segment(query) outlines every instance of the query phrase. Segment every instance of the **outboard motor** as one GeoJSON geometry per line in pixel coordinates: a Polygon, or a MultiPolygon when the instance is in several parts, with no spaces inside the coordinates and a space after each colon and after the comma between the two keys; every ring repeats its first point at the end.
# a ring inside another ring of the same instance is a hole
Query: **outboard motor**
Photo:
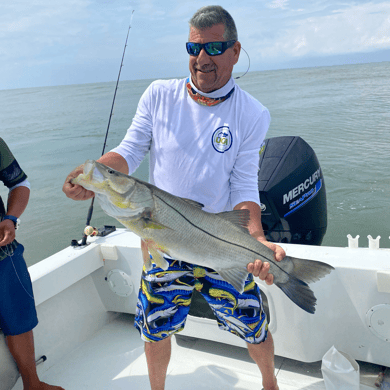
{"type": "Polygon", "coordinates": [[[327,224],[327,217],[326,194],[323,174],[314,151],[303,139],[297,136],[282,136],[265,140],[260,152],[259,171],[258,181],[262,213],[261,219],[267,241],[312,245],[320,245],[326,232],[327,224]]]}

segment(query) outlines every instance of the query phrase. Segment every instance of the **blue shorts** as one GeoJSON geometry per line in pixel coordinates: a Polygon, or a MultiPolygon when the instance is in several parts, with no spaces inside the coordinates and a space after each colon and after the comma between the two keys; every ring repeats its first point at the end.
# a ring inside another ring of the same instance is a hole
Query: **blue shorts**
{"type": "Polygon", "coordinates": [[[38,321],[33,295],[31,279],[23,256],[24,248],[20,243],[15,250],[9,250],[10,246],[1,247],[0,251],[9,251],[9,255],[0,262],[0,326],[5,336],[22,334],[31,330],[37,325],[38,321]]]}
{"type": "Polygon", "coordinates": [[[135,327],[139,330],[142,340],[149,342],[156,342],[184,329],[185,322],[190,308],[192,293],[194,288],[202,294],[213,311],[220,329],[229,331],[251,344],[257,344],[266,340],[268,328],[266,316],[262,306],[262,302],[259,288],[253,279],[253,275],[249,274],[245,284],[244,292],[240,294],[232,285],[226,282],[214,270],[180,261],[167,259],[170,267],[165,271],[155,266],[150,272],[143,271],[138,299],[135,322],[135,327]]]}

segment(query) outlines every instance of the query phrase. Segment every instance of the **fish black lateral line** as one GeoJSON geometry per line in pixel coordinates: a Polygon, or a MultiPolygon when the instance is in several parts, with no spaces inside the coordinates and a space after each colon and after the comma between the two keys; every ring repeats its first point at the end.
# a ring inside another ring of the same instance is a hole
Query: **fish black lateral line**
{"type": "MultiPolygon", "coordinates": [[[[248,273],[246,265],[258,259],[270,263],[270,273],[274,275],[274,283],[296,304],[309,313],[315,313],[316,299],[308,284],[319,280],[331,272],[333,267],[323,262],[286,256],[281,262],[275,261],[273,251],[250,235],[246,227],[249,220],[249,210],[236,210],[214,214],[202,210],[202,205],[196,201],[180,198],[160,189],[153,185],[116,171],[96,161],[88,160],[84,165],[84,172],[71,181],[87,189],[95,192],[95,196],[105,212],[116,219],[149,244],[148,249],[154,264],[163,269],[167,269],[168,263],[164,257],[164,253],[175,259],[213,269],[226,281],[242,294],[244,287],[244,283],[248,273]]],[[[150,259],[145,265],[147,269],[152,269],[152,263],[150,259]]]]}
{"type": "MultiPolygon", "coordinates": [[[[181,214],[178,210],[174,210],[174,211],[179,213],[187,222],[195,228],[202,230],[205,234],[209,234],[217,240],[219,240],[227,244],[228,245],[235,245],[242,248],[244,250],[248,250],[252,252],[260,257],[260,256],[264,258],[264,260],[269,261],[269,259],[262,255],[252,250],[241,245],[238,245],[230,242],[222,238],[212,234],[212,232],[204,230],[201,227],[194,224],[189,220],[187,219],[185,215],[181,214]]],[[[249,215],[249,210],[243,210],[237,211],[232,211],[232,213],[239,213],[244,214],[244,213],[249,215]]],[[[172,207],[167,203],[165,203],[163,199],[160,197],[158,198],[163,202],[169,207],[172,207]]],[[[221,216],[217,213],[213,215],[216,215],[221,216]]],[[[156,197],[158,197],[157,194],[156,197]]],[[[282,268],[281,271],[283,271],[282,268]]],[[[222,212],[225,213],[227,212],[222,212]]],[[[248,233],[249,235],[249,230],[248,233]]]]}

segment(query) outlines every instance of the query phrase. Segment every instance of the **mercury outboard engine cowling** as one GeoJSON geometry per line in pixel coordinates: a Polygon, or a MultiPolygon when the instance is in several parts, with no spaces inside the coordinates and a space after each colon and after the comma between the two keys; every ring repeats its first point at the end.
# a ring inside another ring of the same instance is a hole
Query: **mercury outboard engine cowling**
{"type": "Polygon", "coordinates": [[[259,171],[258,181],[262,213],[261,220],[266,237],[268,241],[312,245],[320,245],[326,232],[327,224],[327,217],[326,194],[323,174],[314,151],[302,138],[295,136],[283,136],[265,140],[260,152],[259,171]]]}

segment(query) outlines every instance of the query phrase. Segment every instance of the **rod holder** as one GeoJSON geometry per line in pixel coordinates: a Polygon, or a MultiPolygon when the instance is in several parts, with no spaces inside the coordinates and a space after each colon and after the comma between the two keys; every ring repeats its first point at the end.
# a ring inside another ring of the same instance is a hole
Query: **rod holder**
{"type": "Polygon", "coordinates": [[[379,243],[381,236],[376,236],[378,237],[374,239],[371,235],[369,235],[367,236],[369,243],[369,248],[372,249],[379,249],[380,245],[379,243]]]}
{"type": "Polygon", "coordinates": [[[359,246],[359,242],[358,244],[359,238],[361,236],[357,235],[354,239],[350,234],[347,235],[348,241],[348,247],[351,248],[358,248],[359,246]]]}

